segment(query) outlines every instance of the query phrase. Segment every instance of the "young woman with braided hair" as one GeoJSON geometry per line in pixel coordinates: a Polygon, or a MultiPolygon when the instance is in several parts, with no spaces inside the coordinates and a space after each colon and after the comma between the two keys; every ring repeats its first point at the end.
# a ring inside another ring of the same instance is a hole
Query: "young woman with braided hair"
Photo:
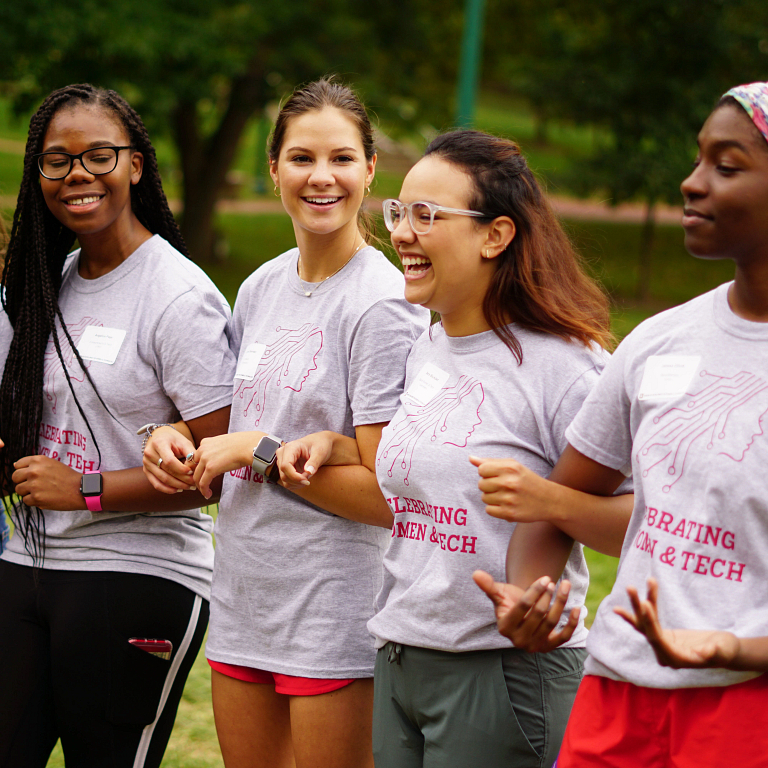
{"type": "Polygon", "coordinates": [[[195,440],[226,431],[234,361],[228,347],[230,308],[210,280],[191,261],[163,193],[153,148],[139,116],[117,93],[77,84],[52,92],[31,119],[24,168],[3,274],[0,354],[5,363],[0,390],[0,436],[5,440],[1,476],[16,531],[0,561],[0,657],[7,660],[0,689],[0,766],[43,767],[58,737],[68,765],[159,766],[185,680],[206,628],[212,563],[211,520],[198,509],[203,497],[190,493],[169,496],[153,490],[141,470],[138,431],[147,412],[168,422],[184,418],[195,440]],[[81,248],[69,254],[76,238],[81,248]]]}

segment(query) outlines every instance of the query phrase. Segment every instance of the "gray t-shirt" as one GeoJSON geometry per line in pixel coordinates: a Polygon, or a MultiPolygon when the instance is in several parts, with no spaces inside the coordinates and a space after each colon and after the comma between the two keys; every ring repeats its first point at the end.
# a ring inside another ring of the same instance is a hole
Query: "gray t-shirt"
{"type": "MultiPolygon", "coordinates": [[[[389,531],[329,514],[246,468],[226,475],[215,532],[217,541],[207,656],[213,660],[298,676],[321,678],[371,677],[374,659],[373,637],[365,630],[381,580],[381,556],[389,531]]],[[[428,323],[428,312],[403,301],[404,277],[379,251],[367,246],[337,274],[313,288],[298,280],[296,248],[265,264],[241,285],[233,315],[233,349],[239,349],[238,376],[235,381],[230,431],[262,430],[287,440],[325,429],[354,437],[356,426],[388,421],[396,411],[403,384],[407,352],[428,323]]]]}
{"type": "MultiPolygon", "coordinates": [[[[91,436],[72,395],[51,339],[45,354],[43,411],[38,452],[60,460],[77,471],[94,470],[108,471],[141,466],[141,439],[135,431],[148,421],[168,422],[193,419],[229,405],[234,361],[228,342],[230,315],[228,304],[202,270],[156,235],[139,247],[128,259],[103,277],[86,281],[77,272],[79,250],[70,255],[64,267],[59,303],[65,323],[110,413],[106,412],[60,330],[62,350],[73,387],[93,431],[91,436]]],[[[208,598],[213,560],[211,518],[197,510],[149,513],[79,511],[46,511],[45,516],[45,568],[65,570],[115,571],[156,575],[179,583],[208,598]]],[[[18,564],[32,565],[21,535],[14,534],[2,558],[18,564]]],[[[3,346],[6,355],[12,330],[4,315],[3,346]]]]}
{"type": "Polygon", "coordinates": [[[768,614],[763,598],[768,577],[768,446],[765,417],[768,407],[768,324],[745,321],[732,313],[727,301],[728,284],[644,322],[623,341],[566,436],[575,449],[604,465],[625,471],[630,464],[635,480],[635,506],[623,545],[616,584],[599,609],[588,642],[587,672],[648,687],[669,688],[727,685],[743,681],[758,674],[723,670],[676,670],[659,666],[646,639],[613,612],[614,605],[630,607],[625,587],[633,585],[644,595],[648,576],[659,581],[659,615],[664,628],[723,629],[744,637],[768,636],[768,614]]]}
{"type": "MultiPolygon", "coordinates": [[[[548,476],[566,444],[564,432],[597,379],[609,355],[602,350],[512,326],[524,352],[521,366],[493,331],[466,337],[448,337],[440,326],[418,339],[407,361],[406,388],[399,411],[382,435],[377,457],[377,479],[395,515],[395,524],[384,560],[384,584],[376,600],[377,613],[368,625],[379,647],[388,641],[453,652],[511,647],[511,642],[498,633],[492,604],[471,579],[474,570],[483,569],[500,581],[505,580],[506,550],[515,525],[488,515],[480,496],[478,472],[467,457],[514,458],[541,476],[548,476]]],[[[573,583],[566,609],[583,605],[589,576],[580,544],[575,545],[563,575],[573,583]]],[[[583,608],[579,626],[567,646],[582,647],[587,633],[582,623],[587,610],[583,608]]]]}

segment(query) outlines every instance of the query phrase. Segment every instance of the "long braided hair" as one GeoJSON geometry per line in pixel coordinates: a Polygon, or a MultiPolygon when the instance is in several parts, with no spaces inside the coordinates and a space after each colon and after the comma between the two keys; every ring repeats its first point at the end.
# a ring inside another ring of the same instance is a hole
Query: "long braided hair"
{"type": "MultiPolygon", "coordinates": [[[[46,206],[39,183],[39,172],[34,155],[40,153],[50,121],[59,110],[84,105],[99,107],[109,112],[124,127],[132,147],[143,154],[143,171],[139,182],[131,187],[131,209],[146,230],[160,235],[184,255],[189,255],[162,188],[155,153],[142,119],[116,91],[99,89],[89,84],[77,84],[56,90],[46,98],[31,119],[25,152],[23,174],[2,274],[0,300],[14,331],[0,386],[0,436],[5,442],[1,465],[4,503],[35,564],[41,564],[44,556],[45,520],[40,508],[28,506],[12,494],[13,462],[38,452],[38,435],[42,419],[44,355],[51,338],[69,387],[98,451],[96,439],[74,391],[62,352],[62,341],[68,344],[90,384],[96,389],[64,323],[58,302],[64,263],[76,239],[75,233],[60,223],[46,206]]],[[[109,410],[99,394],[99,401],[109,410]]]]}

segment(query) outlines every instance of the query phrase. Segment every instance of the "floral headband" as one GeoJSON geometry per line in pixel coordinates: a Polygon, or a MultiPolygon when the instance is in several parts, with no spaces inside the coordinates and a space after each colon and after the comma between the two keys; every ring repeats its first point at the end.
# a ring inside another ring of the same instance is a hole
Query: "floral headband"
{"type": "Polygon", "coordinates": [[[764,138],[768,141],[768,82],[756,82],[731,88],[723,97],[732,97],[744,108],[764,138]]]}

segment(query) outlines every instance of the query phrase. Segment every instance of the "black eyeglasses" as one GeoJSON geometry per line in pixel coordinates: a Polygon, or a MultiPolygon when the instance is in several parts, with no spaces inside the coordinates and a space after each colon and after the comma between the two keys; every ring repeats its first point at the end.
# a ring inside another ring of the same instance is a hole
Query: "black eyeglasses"
{"type": "Polygon", "coordinates": [[[78,154],[73,154],[61,152],[47,152],[34,155],[37,160],[39,171],[44,178],[51,180],[58,180],[66,177],[71,171],[75,160],[79,160],[86,171],[93,175],[103,175],[112,172],[116,167],[120,150],[133,149],[133,146],[105,146],[87,150],[78,154]]]}

